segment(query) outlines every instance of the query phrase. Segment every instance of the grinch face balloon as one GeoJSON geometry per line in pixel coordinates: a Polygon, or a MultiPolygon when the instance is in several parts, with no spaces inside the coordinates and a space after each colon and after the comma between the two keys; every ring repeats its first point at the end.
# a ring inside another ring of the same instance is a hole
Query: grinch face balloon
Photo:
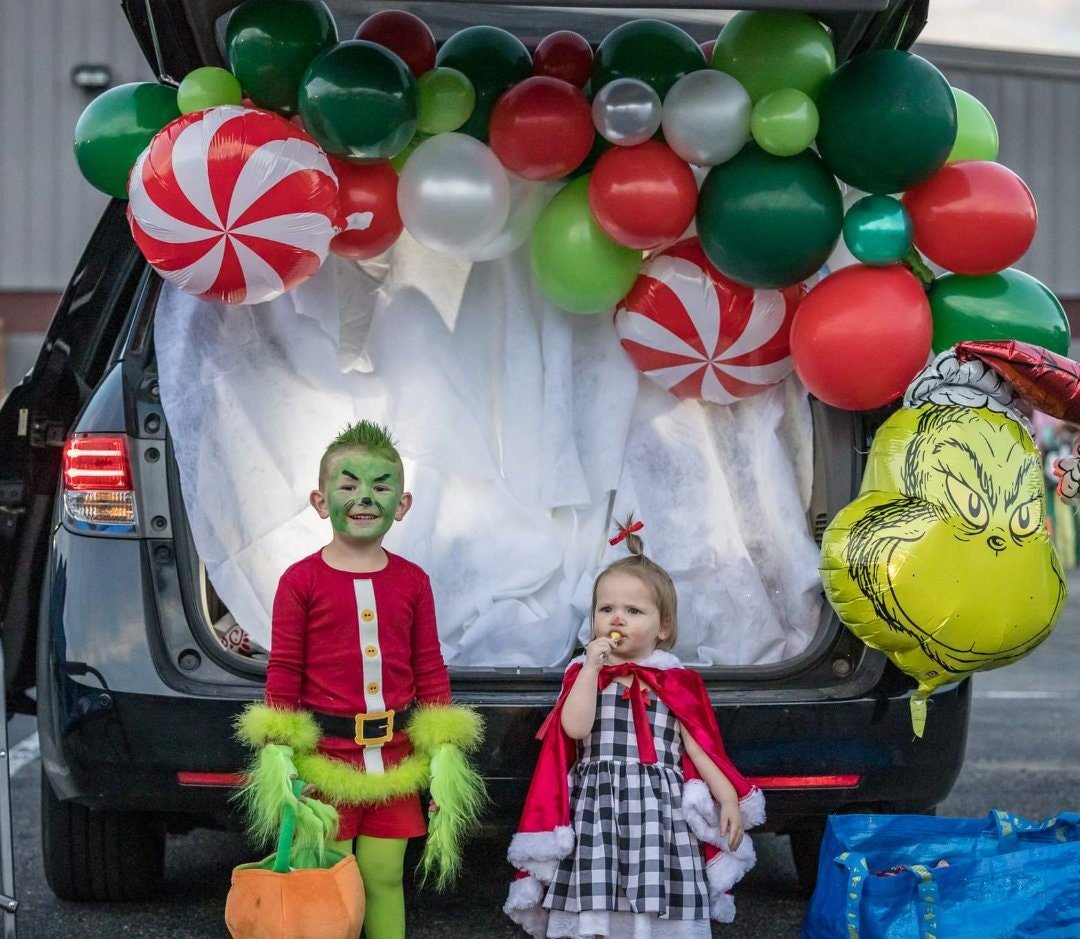
{"type": "Polygon", "coordinates": [[[895,412],[875,435],[860,495],[834,518],[823,538],[821,569],[825,591],[843,623],[871,647],[880,650],[919,684],[911,703],[914,732],[922,737],[928,694],[938,686],[1021,659],[1051,633],[1067,596],[1061,565],[1047,533],[1043,511],[1044,492],[1039,454],[1028,432],[1012,417],[984,407],[943,406],[931,403],[895,412]]]}

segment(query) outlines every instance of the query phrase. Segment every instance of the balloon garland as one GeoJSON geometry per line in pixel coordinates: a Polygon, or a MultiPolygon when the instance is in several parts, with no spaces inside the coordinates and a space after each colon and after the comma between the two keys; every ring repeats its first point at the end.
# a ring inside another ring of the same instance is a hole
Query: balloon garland
{"type": "MultiPolygon", "coordinates": [[[[225,35],[228,69],[197,68],[175,89],[147,82],[118,86],[92,100],[75,127],[75,157],[87,181],[110,196],[129,199],[135,239],[155,269],[182,289],[232,303],[261,302],[297,285],[316,270],[329,250],[357,260],[386,252],[404,229],[430,250],[487,261],[528,243],[537,287],[554,305],[577,315],[635,308],[636,285],[697,224],[699,298],[713,297],[721,282],[751,295],[780,290],[803,299],[782,322],[795,370],[814,395],[839,408],[877,408],[896,399],[934,350],[965,340],[1021,339],[1063,351],[1069,331],[1061,306],[1043,284],[1012,268],[1030,246],[1038,219],[1034,199],[1019,176],[997,163],[998,131],[988,110],[918,55],[890,48],[863,53],[837,67],[829,30],[805,12],[740,11],[703,47],[675,25],[652,19],[623,23],[593,48],[579,34],[563,29],[542,39],[533,54],[511,33],[487,25],[468,26],[438,46],[427,24],[411,13],[383,9],[341,42],[332,16],[321,0],[247,0],[232,12],[225,35]],[[258,171],[269,181],[238,229],[228,205],[258,171]],[[166,163],[170,149],[184,154],[187,169],[166,163]],[[947,270],[937,279],[922,257],[947,270]]],[[[723,385],[723,377],[681,384],[677,393],[723,385]]],[[[703,323],[716,312],[701,299],[687,321],[703,323]]]]}

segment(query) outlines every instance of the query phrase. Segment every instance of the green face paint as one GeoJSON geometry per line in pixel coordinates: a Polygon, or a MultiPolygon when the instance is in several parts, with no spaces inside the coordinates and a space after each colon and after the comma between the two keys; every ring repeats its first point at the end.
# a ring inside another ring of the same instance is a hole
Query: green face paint
{"type": "Polygon", "coordinates": [[[360,450],[348,450],[332,459],[325,495],[333,528],[342,535],[365,540],[376,540],[386,535],[394,520],[394,516],[403,494],[403,470],[398,463],[383,456],[360,450]]]}

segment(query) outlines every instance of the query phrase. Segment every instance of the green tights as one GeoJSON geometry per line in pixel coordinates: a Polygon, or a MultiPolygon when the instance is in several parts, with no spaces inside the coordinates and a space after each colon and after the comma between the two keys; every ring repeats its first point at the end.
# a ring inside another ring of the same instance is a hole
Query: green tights
{"type": "MultiPolygon", "coordinates": [[[[394,839],[359,836],[355,843],[355,853],[363,882],[366,896],[366,909],[363,935],[368,939],[405,939],[405,914],[403,884],[403,869],[407,839],[394,839]]],[[[332,847],[341,854],[349,854],[353,849],[353,841],[339,841],[332,847]]]]}

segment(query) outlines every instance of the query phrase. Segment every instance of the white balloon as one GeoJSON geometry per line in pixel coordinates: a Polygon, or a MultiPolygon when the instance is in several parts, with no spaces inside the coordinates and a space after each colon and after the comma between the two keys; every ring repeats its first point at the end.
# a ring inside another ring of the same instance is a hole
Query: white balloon
{"type": "Polygon", "coordinates": [[[733,157],[749,139],[752,106],[750,96],[739,82],[732,76],[714,69],[707,69],[686,74],[672,86],[664,101],[662,126],[665,140],[676,154],[690,163],[707,166],[718,165],[733,157]]]}
{"type": "Polygon", "coordinates": [[[652,138],[660,126],[662,118],[662,105],[657,92],[645,82],[635,78],[618,78],[606,84],[597,92],[592,105],[593,122],[598,132],[609,142],[622,146],[634,146],[652,138]]]}
{"type": "Polygon", "coordinates": [[[563,181],[533,181],[508,173],[510,184],[510,207],[508,219],[502,230],[485,246],[467,255],[472,261],[486,261],[504,257],[519,248],[530,236],[538,218],[548,203],[563,185],[563,181]]]}
{"type": "Polygon", "coordinates": [[[480,141],[461,133],[444,133],[432,137],[419,145],[403,167],[398,184],[398,208],[405,228],[417,241],[432,250],[451,255],[466,257],[488,245],[505,228],[510,210],[510,184],[508,175],[493,152],[480,141]]]}

